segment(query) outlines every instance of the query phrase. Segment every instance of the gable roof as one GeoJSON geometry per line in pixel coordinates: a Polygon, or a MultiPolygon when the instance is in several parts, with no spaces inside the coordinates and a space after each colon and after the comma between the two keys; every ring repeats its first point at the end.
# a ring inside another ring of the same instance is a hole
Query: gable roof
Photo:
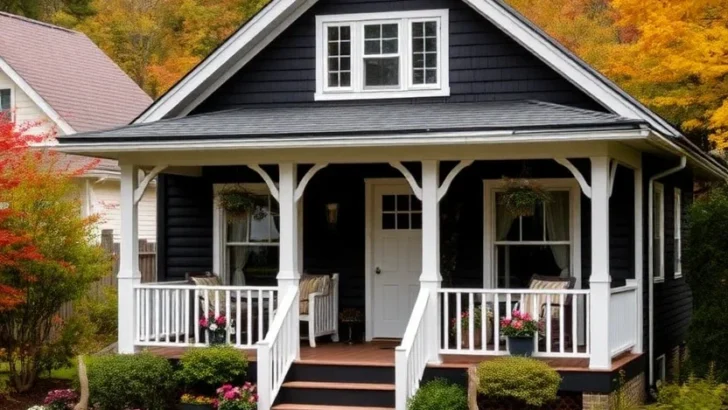
{"type": "Polygon", "coordinates": [[[152,101],[129,77],[84,34],[74,31],[6,13],[0,13],[0,67],[59,127],[66,134],[98,130],[127,124],[148,107],[152,101]]]}

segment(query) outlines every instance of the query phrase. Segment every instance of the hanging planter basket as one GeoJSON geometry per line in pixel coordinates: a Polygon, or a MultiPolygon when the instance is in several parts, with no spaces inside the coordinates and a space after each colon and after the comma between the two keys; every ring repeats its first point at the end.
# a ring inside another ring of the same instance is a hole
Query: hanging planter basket
{"type": "Polygon", "coordinates": [[[217,193],[216,198],[219,206],[226,211],[227,215],[235,219],[240,219],[244,218],[248,215],[252,215],[257,220],[263,219],[267,214],[265,207],[266,205],[259,195],[257,196],[239,187],[233,188],[226,188],[217,193]]]}
{"type": "Polygon", "coordinates": [[[528,179],[516,179],[504,178],[505,191],[500,195],[499,204],[504,207],[509,214],[514,217],[526,217],[535,215],[536,206],[540,203],[546,203],[550,201],[551,197],[549,192],[545,190],[539,185],[528,179]]]}

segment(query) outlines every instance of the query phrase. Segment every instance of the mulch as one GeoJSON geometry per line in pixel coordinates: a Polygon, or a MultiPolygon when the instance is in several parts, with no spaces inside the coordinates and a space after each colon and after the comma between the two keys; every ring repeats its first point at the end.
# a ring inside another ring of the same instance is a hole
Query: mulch
{"type": "Polygon", "coordinates": [[[26,410],[30,407],[42,404],[47,394],[50,390],[61,389],[66,389],[71,387],[71,383],[69,380],[47,379],[40,379],[30,391],[21,394],[15,393],[11,393],[8,399],[0,398],[0,409],[5,410],[26,410]]]}

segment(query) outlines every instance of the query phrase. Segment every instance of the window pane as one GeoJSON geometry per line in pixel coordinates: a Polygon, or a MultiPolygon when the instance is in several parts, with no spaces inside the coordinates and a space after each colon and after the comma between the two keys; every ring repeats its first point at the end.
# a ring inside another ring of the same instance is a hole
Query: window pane
{"type": "Polygon", "coordinates": [[[248,222],[249,216],[245,215],[247,216],[232,218],[227,216],[227,242],[247,242],[247,238],[248,222]]]}
{"type": "Polygon", "coordinates": [[[438,35],[437,34],[437,22],[435,21],[429,21],[425,23],[425,35],[429,37],[438,35]]]}
{"type": "Polygon", "coordinates": [[[340,75],[340,86],[343,87],[349,87],[351,83],[350,72],[342,72],[340,75]]]}
{"type": "Polygon", "coordinates": [[[399,213],[401,214],[397,214],[397,229],[400,230],[406,230],[410,228],[409,219],[409,214],[407,213],[399,213]]]}
{"type": "Polygon", "coordinates": [[[381,44],[380,40],[369,40],[365,41],[365,54],[368,55],[376,55],[381,54],[381,44]]]}
{"type": "Polygon", "coordinates": [[[328,37],[329,41],[335,40],[339,40],[339,27],[328,27],[328,37]]]}
{"type": "Polygon", "coordinates": [[[415,22],[412,26],[412,50],[413,72],[413,84],[437,84],[437,67],[438,63],[437,46],[437,22],[431,21],[429,22],[415,22]],[[426,68],[426,70],[419,70],[422,68],[426,68]]]}
{"type": "Polygon", "coordinates": [[[528,288],[529,282],[533,275],[556,276],[568,276],[570,263],[570,250],[568,245],[561,245],[553,247],[547,246],[511,245],[497,245],[496,249],[497,271],[497,284],[499,288],[528,288]],[[557,258],[562,263],[563,269],[557,261],[557,258]]]}
{"type": "Polygon", "coordinates": [[[412,213],[411,216],[411,229],[417,230],[422,229],[422,214],[420,213],[412,213]]]}
{"type": "Polygon", "coordinates": [[[395,208],[395,196],[393,195],[383,195],[382,198],[383,210],[386,211],[393,211],[395,208]]]}
{"type": "Polygon", "coordinates": [[[350,86],[350,73],[344,75],[343,71],[348,71],[350,66],[350,30],[348,26],[336,26],[327,28],[328,41],[327,46],[328,56],[327,60],[328,82],[328,87],[346,87],[350,86]]]}
{"type": "Polygon", "coordinates": [[[411,209],[414,211],[421,211],[422,209],[422,203],[416,196],[412,195],[411,194],[410,199],[411,209]]]}
{"type": "Polygon", "coordinates": [[[350,56],[351,53],[350,46],[351,43],[348,41],[342,41],[340,44],[340,54],[343,56],[350,56]]]}
{"type": "Polygon", "coordinates": [[[351,40],[350,27],[348,26],[343,26],[341,27],[340,28],[340,36],[341,40],[351,40]]]}
{"type": "Polygon", "coordinates": [[[408,195],[397,195],[396,199],[397,205],[397,210],[400,211],[408,211],[410,208],[409,199],[410,201],[410,196],[408,195]]]}
{"type": "Polygon", "coordinates": [[[244,283],[251,286],[276,286],[276,279],[279,269],[279,250],[278,246],[232,246],[227,249],[228,257],[228,276],[232,284],[240,284],[244,283]]]}
{"type": "Polygon", "coordinates": [[[433,53],[428,53],[425,55],[425,59],[426,67],[429,68],[437,68],[437,54],[433,53]]]}
{"type": "Polygon", "coordinates": [[[514,217],[507,212],[504,206],[500,204],[502,193],[496,193],[495,201],[496,203],[496,240],[501,241],[510,240],[508,241],[519,240],[519,234],[520,226],[519,219],[514,217]]]}
{"type": "Polygon", "coordinates": [[[255,212],[249,223],[250,237],[250,242],[278,242],[279,238],[279,221],[277,207],[277,201],[273,201],[275,204],[273,210],[269,210],[268,207],[262,207],[255,212]]]}
{"type": "Polygon", "coordinates": [[[337,71],[339,70],[339,58],[335,58],[337,57],[333,58],[330,58],[328,59],[329,69],[330,72],[337,71]]]}
{"type": "Polygon", "coordinates": [[[382,229],[387,230],[395,229],[395,214],[391,213],[384,213],[386,214],[382,214],[382,229]]]}
{"type": "Polygon", "coordinates": [[[437,70],[435,69],[430,69],[426,70],[426,83],[429,84],[436,84],[437,82],[437,70]]]}
{"type": "MultiPolygon", "coordinates": [[[[413,56],[413,67],[416,68],[424,68],[424,64],[425,60],[424,58],[424,54],[420,53],[415,53],[413,56]]],[[[415,70],[415,72],[417,71],[419,70],[415,70]]]]}
{"type": "Polygon", "coordinates": [[[397,86],[399,83],[399,57],[394,57],[390,58],[366,58],[364,61],[364,70],[365,86],[373,87],[380,86],[397,86]]]}
{"type": "Polygon", "coordinates": [[[416,22],[412,23],[412,34],[413,38],[418,37],[423,37],[424,29],[424,22],[416,22]]]}
{"type": "Polygon", "coordinates": [[[365,30],[364,28],[365,35],[365,39],[377,39],[381,38],[381,25],[376,24],[378,25],[365,25],[365,30]]]}
{"type": "Polygon", "coordinates": [[[340,86],[338,73],[329,73],[328,79],[328,83],[329,87],[338,87],[340,86]]]}
{"type": "Polygon", "coordinates": [[[386,24],[382,26],[382,37],[386,39],[398,38],[398,25],[396,24],[386,24]]]}
{"type": "Polygon", "coordinates": [[[0,90],[0,110],[4,111],[6,110],[10,110],[11,108],[11,93],[10,89],[2,89],[4,90],[0,90]]]}
{"type": "Polygon", "coordinates": [[[535,209],[534,215],[530,216],[525,216],[521,218],[522,236],[521,235],[522,241],[545,241],[544,228],[544,220],[543,203],[538,203],[535,209]]]}
{"type": "Polygon", "coordinates": [[[393,39],[391,40],[383,40],[382,43],[382,53],[385,54],[396,54],[398,51],[398,41],[397,39],[393,39]]]}
{"type": "Polygon", "coordinates": [[[565,241],[569,240],[570,234],[570,216],[569,193],[565,191],[553,191],[551,194],[551,201],[545,206],[545,218],[547,231],[546,234],[546,239],[550,241],[565,241]]]}
{"type": "Polygon", "coordinates": [[[432,52],[438,51],[437,50],[437,39],[435,38],[426,38],[425,41],[425,51],[432,52]]]}

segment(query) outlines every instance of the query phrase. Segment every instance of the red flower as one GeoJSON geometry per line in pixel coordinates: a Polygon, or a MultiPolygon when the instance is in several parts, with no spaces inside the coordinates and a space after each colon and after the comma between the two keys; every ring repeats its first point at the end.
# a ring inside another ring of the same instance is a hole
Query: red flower
{"type": "Polygon", "coordinates": [[[224,326],[226,322],[226,320],[225,316],[220,316],[216,318],[215,321],[219,326],[224,326]]]}

